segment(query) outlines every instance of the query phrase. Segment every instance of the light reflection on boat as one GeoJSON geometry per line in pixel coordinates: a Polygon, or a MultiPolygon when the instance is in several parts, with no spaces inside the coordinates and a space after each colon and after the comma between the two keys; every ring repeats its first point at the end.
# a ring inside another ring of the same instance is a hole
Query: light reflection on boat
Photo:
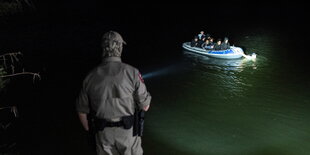
{"type": "Polygon", "coordinates": [[[220,59],[212,58],[198,54],[186,51],[186,50],[183,51],[185,58],[186,58],[194,64],[199,64],[210,69],[222,70],[227,71],[234,71],[241,72],[245,69],[243,68],[252,67],[252,69],[257,69],[257,63],[256,59],[252,60],[246,59],[239,58],[241,59],[220,59]]]}

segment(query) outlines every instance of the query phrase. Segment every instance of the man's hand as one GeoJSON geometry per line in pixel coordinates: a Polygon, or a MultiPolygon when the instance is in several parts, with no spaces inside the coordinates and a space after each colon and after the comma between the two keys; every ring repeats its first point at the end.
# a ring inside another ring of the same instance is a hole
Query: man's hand
{"type": "Polygon", "coordinates": [[[148,110],[150,106],[150,105],[147,106],[143,108],[144,111],[148,111],[148,110]]]}
{"type": "Polygon", "coordinates": [[[11,108],[11,112],[13,112],[15,117],[18,117],[19,115],[18,111],[16,106],[12,106],[11,108]]]}
{"type": "Polygon", "coordinates": [[[89,131],[89,129],[87,115],[86,113],[78,113],[79,118],[82,125],[86,131],[89,131]]]}

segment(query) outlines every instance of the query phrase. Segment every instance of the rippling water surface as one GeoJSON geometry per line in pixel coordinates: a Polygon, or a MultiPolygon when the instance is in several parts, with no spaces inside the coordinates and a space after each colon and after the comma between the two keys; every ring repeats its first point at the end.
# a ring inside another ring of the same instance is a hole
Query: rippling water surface
{"type": "Polygon", "coordinates": [[[279,36],[270,32],[262,33],[246,33],[240,36],[236,44],[244,49],[246,54],[257,53],[257,60],[240,59],[234,60],[224,60],[211,58],[186,51],[183,51],[182,58],[178,59],[176,63],[160,70],[152,77],[147,77],[146,82],[153,96],[153,101],[151,109],[147,114],[146,131],[144,139],[145,154],[255,154],[288,154],[305,155],[310,153],[310,119],[309,114],[310,92],[309,88],[310,84],[306,76],[288,64],[290,60],[286,53],[288,53],[279,36]]]}

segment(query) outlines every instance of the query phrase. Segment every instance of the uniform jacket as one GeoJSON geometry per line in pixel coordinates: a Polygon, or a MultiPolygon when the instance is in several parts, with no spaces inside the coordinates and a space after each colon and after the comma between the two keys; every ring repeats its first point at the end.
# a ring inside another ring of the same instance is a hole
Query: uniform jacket
{"type": "Polygon", "coordinates": [[[103,62],[89,73],[83,82],[82,88],[76,103],[76,108],[78,112],[83,113],[88,113],[91,111],[93,111],[96,117],[106,119],[115,119],[120,118],[124,116],[134,115],[135,109],[137,106],[141,109],[149,105],[151,100],[151,97],[147,90],[141,75],[137,69],[127,64],[121,62],[121,59],[118,57],[109,57],[105,59],[104,58],[103,62]]]}

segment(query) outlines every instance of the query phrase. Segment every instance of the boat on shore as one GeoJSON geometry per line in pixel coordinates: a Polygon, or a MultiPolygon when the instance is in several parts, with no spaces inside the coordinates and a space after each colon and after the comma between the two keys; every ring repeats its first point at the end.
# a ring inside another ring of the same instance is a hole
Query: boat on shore
{"type": "Polygon", "coordinates": [[[211,57],[223,59],[237,59],[242,57],[246,55],[244,53],[241,47],[231,46],[230,49],[224,50],[215,50],[203,48],[196,47],[192,47],[190,46],[190,42],[186,42],[182,44],[182,47],[187,50],[192,52],[204,55],[211,57]]]}

